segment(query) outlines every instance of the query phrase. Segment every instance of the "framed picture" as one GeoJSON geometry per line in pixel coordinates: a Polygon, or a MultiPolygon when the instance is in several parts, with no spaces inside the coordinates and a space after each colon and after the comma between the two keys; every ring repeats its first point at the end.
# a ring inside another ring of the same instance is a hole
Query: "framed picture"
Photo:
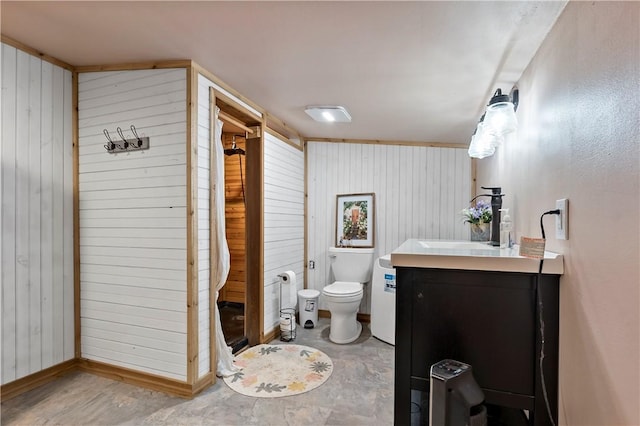
{"type": "Polygon", "coordinates": [[[361,247],[374,247],[374,193],[364,193],[360,194],[347,194],[337,195],[336,216],[336,246],[361,247]]]}

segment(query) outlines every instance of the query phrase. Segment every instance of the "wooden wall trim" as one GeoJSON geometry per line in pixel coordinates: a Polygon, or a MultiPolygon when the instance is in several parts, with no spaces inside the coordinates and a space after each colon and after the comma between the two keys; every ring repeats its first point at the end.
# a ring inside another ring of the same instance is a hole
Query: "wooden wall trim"
{"type": "Polygon", "coordinates": [[[186,173],[187,185],[187,292],[187,382],[193,385],[196,381],[198,376],[198,360],[199,354],[198,347],[199,327],[198,316],[198,228],[197,167],[198,162],[197,151],[197,96],[197,71],[191,67],[187,69],[187,136],[186,140],[187,160],[187,169],[186,173]]]}
{"type": "Polygon", "coordinates": [[[272,129],[282,135],[288,139],[294,137],[300,140],[300,146],[302,146],[302,138],[298,131],[291,127],[283,121],[277,117],[268,112],[265,112],[265,117],[266,127],[272,129]]]}
{"type": "Polygon", "coordinates": [[[342,143],[363,144],[386,145],[418,146],[423,147],[449,148],[468,149],[468,144],[445,143],[433,142],[404,141],[388,140],[355,139],[353,139],[318,138],[307,137],[304,139],[308,142],[342,143]]]}
{"type": "MultiPolygon", "coordinates": [[[[210,224],[209,229],[210,252],[209,257],[209,298],[210,304],[209,308],[210,363],[210,372],[217,372],[217,368],[216,323],[216,288],[217,284],[214,280],[214,271],[217,271],[217,262],[214,262],[218,255],[217,243],[214,232],[217,225],[212,221],[213,216],[212,212],[216,209],[214,189],[216,183],[214,179],[216,153],[215,138],[217,123],[215,118],[216,98],[216,93],[213,87],[209,87],[209,111],[210,127],[209,132],[210,138],[209,145],[210,149],[209,174],[209,186],[210,190],[209,203],[210,224]]],[[[215,382],[215,373],[214,375],[214,384],[215,382]]]]}
{"type": "Polygon", "coordinates": [[[192,67],[192,61],[187,59],[180,59],[178,60],[152,61],[133,63],[124,63],[116,64],[98,65],[78,66],[74,67],[74,70],[80,73],[89,72],[115,71],[135,70],[152,69],[181,68],[188,68],[192,67]]]}
{"type": "Polygon", "coordinates": [[[72,75],[72,135],[73,157],[73,231],[74,275],[74,348],[75,358],[81,358],[81,301],[80,294],[81,288],[80,269],[80,224],[79,201],[79,135],[78,112],[79,108],[78,93],[78,73],[74,71],[72,75]]]}
{"type": "Polygon", "coordinates": [[[246,285],[245,326],[248,340],[250,345],[264,343],[264,213],[264,133],[260,131],[256,138],[246,139],[246,157],[245,161],[246,175],[246,271],[246,285]]]}
{"type": "Polygon", "coordinates": [[[42,385],[71,372],[77,368],[77,359],[72,359],[45,369],[27,376],[21,378],[3,385],[0,388],[0,400],[3,402],[42,385]]]}
{"type": "Polygon", "coordinates": [[[285,143],[302,152],[304,149],[302,143],[299,145],[293,142],[285,136],[281,134],[275,130],[271,128],[267,127],[265,130],[266,132],[275,137],[282,142],[285,143]]]}
{"type": "Polygon", "coordinates": [[[70,71],[74,71],[74,67],[71,65],[56,58],[50,56],[7,36],[3,34],[1,36],[1,42],[14,47],[48,62],[68,70],[70,71]]]}
{"type": "MultiPolygon", "coordinates": [[[[253,134],[253,130],[249,127],[248,127],[241,121],[222,111],[220,111],[218,115],[218,118],[222,121],[232,125],[238,127],[243,130],[249,134],[253,134]]],[[[213,87],[210,87],[211,90],[214,90],[213,87]]]]}
{"type": "MultiPolygon", "coordinates": [[[[241,94],[215,75],[197,63],[192,61],[192,65],[197,71],[199,73],[236,97],[259,112],[264,115],[266,110],[241,94]]],[[[217,92],[215,96],[228,103],[231,102],[234,104],[239,106],[236,101],[221,93],[217,92]]],[[[255,117],[259,121],[263,118],[256,115],[252,112],[243,107],[246,112],[255,117]]]]}

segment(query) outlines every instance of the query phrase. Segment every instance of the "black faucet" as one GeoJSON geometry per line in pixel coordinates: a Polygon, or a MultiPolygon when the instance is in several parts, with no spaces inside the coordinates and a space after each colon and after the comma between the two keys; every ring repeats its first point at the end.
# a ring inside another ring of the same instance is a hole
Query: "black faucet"
{"type": "Polygon", "coordinates": [[[505,194],[501,194],[501,187],[480,187],[483,189],[490,190],[493,192],[490,194],[480,194],[473,198],[470,202],[472,202],[479,197],[483,196],[487,196],[491,197],[492,216],[491,229],[491,246],[500,246],[500,210],[502,206],[502,198],[505,194]]]}

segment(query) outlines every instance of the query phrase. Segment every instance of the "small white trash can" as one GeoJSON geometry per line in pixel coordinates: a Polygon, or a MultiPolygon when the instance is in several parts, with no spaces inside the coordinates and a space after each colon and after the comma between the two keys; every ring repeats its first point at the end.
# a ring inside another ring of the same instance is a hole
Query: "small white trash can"
{"type": "Polygon", "coordinates": [[[320,295],[319,291],[311,289],[298,290],[299,324],[305,328],[313,328],[317,325],[318,319],[318,300],[320,295]]]}

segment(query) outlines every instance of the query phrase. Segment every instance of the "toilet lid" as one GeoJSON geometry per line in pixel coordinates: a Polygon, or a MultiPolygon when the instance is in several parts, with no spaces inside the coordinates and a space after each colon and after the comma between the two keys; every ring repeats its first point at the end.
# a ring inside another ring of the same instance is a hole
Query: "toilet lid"
{"type": "Polygon", "coordinates": [[[362,291],[362,284],[357,282],[345,282],[337,281],[332,284],[324,287],[323,291],[325,294],[341,296],[348,296],[357,294],[362,291]]]}

